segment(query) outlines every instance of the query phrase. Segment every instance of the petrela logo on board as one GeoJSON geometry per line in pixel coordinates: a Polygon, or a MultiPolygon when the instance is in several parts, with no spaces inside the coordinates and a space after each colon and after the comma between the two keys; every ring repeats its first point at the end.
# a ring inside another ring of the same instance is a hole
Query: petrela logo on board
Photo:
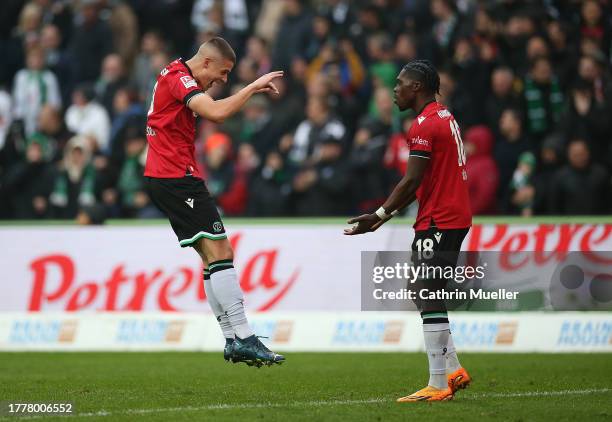
{"type": "MultiPolygon", "coordinates": [[[[206,294],[203,287],[201,266],[177,265],[172,261],[164,262],[164,266],[155,261],[148,265],[139,266],[118,256],[101,268],[93,279],[83,274],[89,261],[79,260],[76,252],[69,254],[61,253],[35,256],[29,264],[32,277],[27,294],[29,301],[27,311],[63,310],[68,311],[99,310],[108,311],[199,311],[206,300],[206,294]]],[[[253,310],[262,311],[273,309],[287,294],[300,276],[301,268],[285,264],[285,258],[280,249],[275,247],[263,248],[251,245],[256,244],[241,233],[230,236],[230,243],[235,253],[236,261],[240,263],[240,285],[253,310]]]]}

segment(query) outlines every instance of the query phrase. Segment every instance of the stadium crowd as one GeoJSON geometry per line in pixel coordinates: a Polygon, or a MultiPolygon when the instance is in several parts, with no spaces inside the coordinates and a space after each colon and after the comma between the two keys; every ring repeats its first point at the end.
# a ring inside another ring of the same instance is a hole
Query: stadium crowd
{"type": "Polygon", "coordinates": [[[209,188],[224,215],[271,216],[347,215],[377,209],[405,170],[408,154],[404,133],[413,122],[414,113],[400,113],[392,102],[392,89],[402,65],[417,57],[431,60],[441,72],[441,100],[459,121],[468,158],[467,170],[473,214],[557,215],[605,214],[611,212],[612,128],[611,32],[612,12],[608,1],[423,0],[319,1],[281,0],[3,0],[0,23],[0,218],[33,219],[79,219],[96,222],[108,217],[143,218],[160,216],[143,189],[143,167],[146,150],[146,115],[157,73],[176,57],[190,58],[201,42],[217,34],[229,40],[239,57],[227,86],[213,86],[208,92],[215,98],[226,96],[270,70],[285,70],[285,78],[279,82],[280,96],[254,96],[239,114],[221,124],[199,121],[195,148],[209,188]]]}

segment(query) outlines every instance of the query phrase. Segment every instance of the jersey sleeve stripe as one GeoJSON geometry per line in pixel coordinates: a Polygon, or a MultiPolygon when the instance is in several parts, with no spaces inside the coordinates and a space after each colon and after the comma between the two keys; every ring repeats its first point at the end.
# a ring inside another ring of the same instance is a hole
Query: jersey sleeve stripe
{"type": "Polygon", "coordinates": [[[183,98],[183,102],[186,106],[188,104],[191,99],[195,96],[200,94],[204,94],[204,93],[201,89],[198,89],[191,91],[183,98]]]}
{"type": "Polygon", "coordinates": [[[417,157],[421,158],[430,159],[431,152],[416,150],[411,150],[409,155],[411,156],[409,157],[417,157]]]}

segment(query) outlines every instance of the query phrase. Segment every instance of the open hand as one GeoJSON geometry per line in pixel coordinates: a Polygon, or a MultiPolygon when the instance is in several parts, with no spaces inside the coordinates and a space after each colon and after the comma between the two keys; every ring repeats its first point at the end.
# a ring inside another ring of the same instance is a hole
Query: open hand
{"type": "Polygon", "coordinates": [[[378,229],[386,220],[381,220],[377,215],[373,213],[374,214],[365,214],[348,220],[348,224],[357,224],[350,228],[344,230],[344,235],[354,235],[361,234],[374,231],[378,229]]]}

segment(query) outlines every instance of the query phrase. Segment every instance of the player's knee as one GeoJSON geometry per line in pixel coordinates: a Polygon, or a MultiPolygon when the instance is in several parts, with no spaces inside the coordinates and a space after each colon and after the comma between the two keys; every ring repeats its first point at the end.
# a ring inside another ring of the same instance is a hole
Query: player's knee
{"type": "Polygon", "coordinates": [[[208,262],[210,263],[221,260],[233,260],[234,257],[233,250],[230,243],[226,239],[219,241],[212,241],[206,245],[206,254],[208,262]]]}

